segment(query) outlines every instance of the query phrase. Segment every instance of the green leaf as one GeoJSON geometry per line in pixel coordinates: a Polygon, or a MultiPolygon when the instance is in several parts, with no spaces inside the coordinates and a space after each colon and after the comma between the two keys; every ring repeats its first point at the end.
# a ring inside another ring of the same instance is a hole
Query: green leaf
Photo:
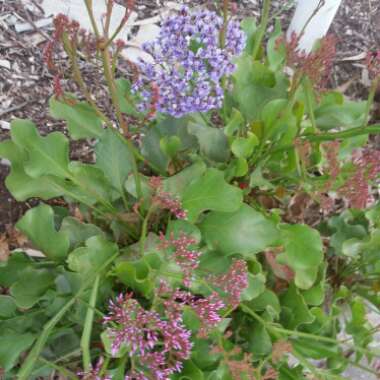
{"type": "Polygon", "coordinates": [[[175,175],[168,178],[163,181],[163,189],[168,192],[172,195],[180,197],[191,183],[196,180],[200,178],[206,171],[206,166],[203,161],[197,161],[197,162],[187,167],[180,172],[175,175]]]}
{"type": "Polygon", "coordinates": [[[228,160],[230,154],[228,142],[227,137],[222,130],[215,128],[210,127],[200,124],[190,123],[188,128],[189,133],[197,137],[201,152],[204,155],[209,159],[216,162],[224,162],[228,160]]]}
{"type": "Polygon", "coordinates": [[[188,133],[187,126],[190,121],[186,118],[176,118],[168,117],[155,126],[146,130],[145,132],[145,136],[142,141],[142,146],[141,151],[143,156],[163,173],[165,173],[170,161],[169,157],[161,150],[160,144],[160,140],[165,137],[178,136],[181,141],[183,151],[197,146],[196,138],[188,133]]]}
{"type": "Polygon", "coordinates": [[[160,269],[161,263],[160,259],[155,252],[153,255],[148,255],[140,260],[132,261],[122,261],[118,262],[115,266],[115,273],[119,280],[132,289],[136,292],[138,292],[145,296],[149,298],[152,294],[155,287],[155,283],[152,277],[152,268],[156,270],[160,269]]]}
{"type": "Polygon", "coordinates": [[[269,37],[267,48],[267,53],[269,64],[269,68],[275,72],[279,70],[284,64],[286,60],[286,47],[285,40],[279,46],[278,41],[283,35],[281,24],[277,18],[274,30],[269,37]]]}
{"type": "Polygon", "coordinates": [[[7,261],[3,262],[0,261],[0,286],[8,288],[14,283],[18,281],[23,270],[32,264],[32,262],[30,258],[24,254],[19,252],[14,252],[8,259],[7,261]]]}
{"type": "Polygon", "coordinates": [[[25,164],[25,172],[31,177],[36,178],[45,175],[51,175],[63,178],[67,177],[68,173],[69,153],[69,141],[61,132],[54,132],[45,137],[40,136],[35,126],[31,121],[16,119],[11,124],[11,132],[12,140],[21,148],[26,150],[28,154],[28,160],[25,164]]]}
{"type": "Polygon", "coordinates": [[[281,320],[285,327],[289,329],[295,329],[299,326],[303,324],[308,324],[312,322],[315,318],[308,308],[306,304],[304,299],[294,284],[291,284],[287,291],[280,298],[282,309],[281,316],[281,320]]]}
{"type": "Polygon", "coordinates": [[[277,244],[279,237],[279,232],[274,222],[268,219],[262,214],[245,204],[240,209],[234,212],[212,212],[206,216],[205,220],[201,223],[200,227],[203,236],[207,244],[214,249],[223,254],[228,255],[237,253],[248,256],[258,253],[269,247],[277,244]]]}
{"type": "Polygon", "coordinates": [[[11,163],[11,170],[5,181],[6,187],[16,200],[21,201],[36,197],[46,200],[53,198],[58,197],[63,195],[63,191],[59,188],[55,186],[55,177],[51,176],[44,176],[36,178],[32,178],[25,172],[25,168],[28,158],[27,153],[10,140],[0,143],[0,157],[8,159],[11,163]]]}
{"type": "Polygon", "coordinates": [[[17,307],[14,298],[11,297],[6,295],[0,295],[0,319],[6,319],[14,317],[16,313],[17,307]]]}
{"type": "Polygon", "coordinates": [[[46,292],[54,283],[55,275],[46,269],[37,269],[29,267],[22,271],[21,275],[18,281],[12,285],[10,289],[10,293],[14,298],[17,306],[24,309],[28,309],[32,307],[43,297],[46,292]]]}
{"type": "Polygon", "coordinates": [[[102,170],[109,183],[122,195],[124,192],[124,184],[132,170],[132,159],[133,159],[124,139],[118,132],[107,129],[99,140],[95,148],[96,158],[96,166],[102,170]]]}
{"type": "Polygon", "coordinates": [[[20,230],[31,240],[35,247],[39,248],[49,259],[60,261],[66,258],[69,249],[70,243],[68,236],[64,232],[59,232],[55,229],[53,209],[47,205],[42,204],[34,208],[30,209],[16,225],[16,227],[20,230]]]}
{"type": "MultiPolygon", "coordinates": [[[[331,237],[330,242],[330,246],[335,249],[335,254],[341,255],[344,253],[343,250],[344,244],[347,240],[356,238],[360,240],[367,236],[366,228],[356,220],[352,211],[351,210],[347,210],[338,216],[333,217],[328,221],[328,225],[334,232],[331,237]]],[[[350,252],[347,245],[345,245],[345,250],[346,254],[350,252]]]]}
{"type": "Polygon", "coordinates": [[[118,246],[114,243],[107,240],[101,236],[96,236],[89,238],[86,242],[86,246],[78,248],[75,251],[71,252],[67,260],[69,268],[73,271],[80,273],[83,275],[95,272],[105,264],[118,250],[118,246]]]}
{"type": "Polygon", "coordinates": [[[273,74],[270,70],[258,62],[254,63],[249,55],[244,54],[237,60],[237,69],[233,75],[235,80],[234,93],[234,97],[239,105],[239,109],[249,122],[260,120],[263,107],[270,101],[277,98],[287,98],[288,80],[282,73],[273,74]]]}
{"type": "Polygon", "coordinates": [[[248,342],[249,346],[249,351],[253,353],[256,358],[262,356],[266,355],[270,353],[272,349],[272,342],[269,334],[266,329],[261,323],[256,322],[252,324],[254,325],[249,326],[249,332],[247,332],[248,342]]]}
{"type": "Polygon", "coordinates": [[[239,137],[234,140],[231,146],[231,149],[234,155],[239,158],[249,158],[253,153],[254,149],[259,143],[259,142],[257,138],[254,134],[250,134],[248,138],[239,137]]]}
{"type": "Polygon", "coordinates": [[[225,182],[223,172],[213,169],[208,169],[202,177],[196,180],[189,185],[182,195],[182,206],[188,213],[188,220],[192,222],[196,221],[198,217],[202,212],[210,210],[228,212],[236,211],[241,205],[243,196],[241,190],[225,182]]]}
{"type": "Polygon", "coordinates": [[[28,349],[32,344],[36,336],[28,333],[24,334],[19,334],[10,330],[0,332],[0,367],[4,369],[6,372],[15,366],[16,362],[20,355],[22,353],[28,349]]]}
{"type": "Polygon", "coordinates": [[[253,310],[258,311],[265,311],[269,313],[274,319],[278,318],[280,314],[281,308],[279,300],[276,294],[267,288],[265,291],[251,301],[247,303],[253,310]]]}
{"type": "Polygon", "coordinates": [[[191,236],[198,244],[201,240],[201,233],[199,229],[193,224],[192,224],[185,220],[170,220],[167,229],[166,235],[169,239],[172,235],[174,239],[178,239],[184,232],[187,236],[191,236]]]}
{"type": "MultiPolygon", "coordinates": [[[[88,164],[84,164],[78,161],[72,161],[69,165],[69,169],[75,183],[75,186],[71,190],[77,198],[85,200],[83,202],[93,204],[99,202],[107,202],[115,199],[115,192],[104,175],[103,171],[94,165],[88,164]]],[[[67,195],[70,195],[70,188],[66,186],[67,195]]]]}
{"type": "Polygon", "coordinates": [[[338,128],[340,127],[345,129],[349,128],[360,127],[363,123],[363,119],[365,112],[366,102],[357,102],[345,100],[343,104],[330,104],[322,105],[315,110],[315,115],[317,127],[323,130],[329,130],[333,128],[338,128]]]}
{"type": "Polygon", "coordinates": [[[245,50],[247,54],[252,55],[255,42],[255,38],[257,30],[256,19],[253,17],[248,17],[244,19],[243,19],[241,23],[241,27],[242,29],[245,33],[247,37],[247,41],[245,50]]]}
{"type": "Polygon", "coordinates": [[[162,151],[166,155],[171,159],[173,159],[178,153],[181,149],[182,145],[181,141],[178,136],[164,136],[160,141],[160,147],[162,151]]]}
{"type": "Polygon", "coordinates": [[[102,127],[103,122],[91,105],[86,102],[79,102],[74,100],[72,105],[65,102],[62,102],[52,97],[49,103],[51,115],[56,119],[62,119],[66,121],[71,138],[75,140],[89,138],[100,138],[104,131],[102,127]]]}
{"type": "Polygon", "coordinates": [[[240,128],[244,126],[244,119],[242,115],[239,110],[235,109],[232,110],[232,115],[228,123],[224,129],[224,133],[225,133],[227,137],[229,137],[233,136],[236,132],[240,130],[240,128]]]}
{"type": "Polygon", "coordinates": [[[182,371],[178,374],[173,375],[172,378],[174,380],[202,380],[204,379],[204,375],[202,371],[190,360],[184,362],[182,371]]]}
{"type": "Polygon", "coordinates": [[[302,292],[302,294],[305,300],[308,305],[317,306],[321,305],[323,302],[325,297],[326,277],[326,269],[327,265],[323,265],[325,266],[319,271],[317,282],[313,287],[302,292]]]}
{"type": "Polygon", "coordinates": [[[241,300],[244,301],[249,301],[257,297],[265,291],[265,285],[266,279],[264,274],[260,273],[254,275],[250,272],[248,275],[248,286],[243,292],[241,296],[241,300]]]}
{"type": "Polygon", "coordinates": [[[65,233],[68,237],[70,242],[70,246],[71,250],[76,248],[90,238],[97,235],[104,235],[104,232],[98,227],[92,224],[81,223],[79,220],[72,217],[67,217],[63,219],[61,226],[60,232],[65,233]]]}
{"type": "Polygon", "coordinates": [[[323,260],[323,246],[321,238],[317,231],[305,225],[282,225],[281,230],[285,254],[280,256],[285,262],[285,263],[293,269],[295,273],[295,282],[297,286],[303,289],[307,289],[311,287],[315,281],[318,271],[319,266],[323,260]]]}

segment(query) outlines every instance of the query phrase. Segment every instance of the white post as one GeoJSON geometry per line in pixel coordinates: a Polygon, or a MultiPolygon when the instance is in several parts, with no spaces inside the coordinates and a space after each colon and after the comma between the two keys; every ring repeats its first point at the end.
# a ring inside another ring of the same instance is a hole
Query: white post
{"type": "MultiPolygon", "coordinates": [[[[313,47],[316,41],[326,35],[342,1],[343,0],[324,0],[324,4],[318,12],[312,19],[307,26],[299,44],[300,49],[309,52],[313,47]]],[[[297,7],[290,26],[288,30],[288,39],[292,33],[300,34],[307,22],[318,7],[321,0],[298,0],[297,7]]]]}

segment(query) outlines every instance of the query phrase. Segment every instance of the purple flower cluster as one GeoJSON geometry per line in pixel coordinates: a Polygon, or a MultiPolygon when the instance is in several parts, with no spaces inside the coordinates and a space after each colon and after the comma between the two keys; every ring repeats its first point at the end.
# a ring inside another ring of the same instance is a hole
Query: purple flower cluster
{"type": "Polygon", "coordinates": [[[117,296],[116,302],[111,301],[109,306],[110,312],[104,319],[104,323],[111,326],[107,330],[111,340],[113,338],[112,351],[115,355],[120,349],[124,345],[128,348],[130,356],[134,360],[135,366],[132,372],[128,373],[125,378],[127,380],[144,380],[146,379],[167,380],[171,374],[181,371],[183,362],[189,358],[192,346],[190,339],[192,333],[184,328],[180,314],[171,314],[168,319],[163,320],[157,312],[143,309],[137,301],[132,298],[132,294],[122,295],[117,296]]]}
{"type": "Polygon", "coordinates": [[[163,24],[157,40],[144,44],[144,50],[153,57],[153,63],[141,61],[139,67],[143,75],[133,86],[133,92],[140,92],[142,100],[139,105],[140,111],[148,111],[152,106],[152,83],[154,83],[158,91],[155,107],[157,111],[179,117],[192,112],[204,112],[222,107],[224,92],[220,84],[221,78],[230,74],[236,69],[231,59],[241,54],[245,46],[246,38],[238,23],[234,21],[228,22],[223,49],[220,42],[223,29],[223,20],[214,12],[204,10],[192,13],[184,6],[179,14],[166,20],[163,24]]]}

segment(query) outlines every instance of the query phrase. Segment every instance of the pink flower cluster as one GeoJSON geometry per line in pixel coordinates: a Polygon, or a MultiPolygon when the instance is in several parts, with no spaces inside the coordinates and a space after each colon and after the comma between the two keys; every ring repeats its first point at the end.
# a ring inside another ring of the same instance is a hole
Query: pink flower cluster
{"type": "Polygon", "coordinates": [[[183,233],[182,233],[178,239],[175,239],[172,235],[169,240],[165,240],[165,236],[161,236],[162,243],[161,247],[165,249],[173,249],[173,257],[175,262],[181,269],[184,277],[183,282],[186,287],[190,287],[193,272],[199,265],[199,259],[202,253],[194,249],[190,248],[197,243],[195,239],[183,233]]]}
{"type": "Polygon", "coordinates": [[[137,301],[132,298],[132,294],[118,296],[115,302],[111,301],[109,306],[110,312],[104,319],[104,323],[109,325],[107,332],[112,340],[113,338],[112,351],[115,355],[120,349],[124,345],[128,348],[130,357],[134,359],[136,367],[132,372],[127,374],[126,379],[134,380],[139,379],[148,379],[153,378],[159,380],[164,380],[168,379],[170,375],[181,370],[183,361],[187,360],[190,356],[192,345],[190,339],[191,333],[184,328],[180,314],[173,315],[166,319],[162,319],[157,312],[143,309],[137,301]]]}
{"type": "Polygon", "coordinates": [[[366,149],[357,154],[353,161],[355,167],[355,171],[351,178],[349,178],[345,184],[338,190],[339,195],[340,195],[347,199],[352,207],[360,209],[366,208],[368,204],[372,202],[373,198],[370,191],[371,189],[370,183],[377,179],[380,173],[380,151],[366,149]]]}
{"type": "Polygon", "coordinates": [[[187,219],[187,214],[186,210],[183,210],[180,200],[172,196],[170,193],[163,191],[163,186],[161,177],[151,177],[149,182],[151,189],[155,190],[155,194],[153,198],[153,202],[160,208],[169,210],[177,219],[187,219]]]}
{"type": "MultiPolygon", "coordinates": [[[[299,71],[304,75],[308,76],[314,85],[322,88],[326,85],[326,81],[330,74],[333,66],[333,62],[336,54],[336,45],[337,41],[335,37],[330,34],[321,40],[320,45],[316,50],[309,53],[300,50],[298,46],[299,44],[299,37],[295,32],[291,36],[290,41],[285,42],[287,54],[287,64],[291,67],[299,71]]],[[[284,43],[283,39],[279,39],[278,44],[284,43]]]]}
{"type": "Polygon", "coordinates": [[[234,308],[238,307],[240,303],[241,294],[248,286],[248,270],[247,265],[245,261],[240,259],[233,260],[233,262],[228,272],[224,274],[210,276],[209,281],[215,286],[222,290],[225,296],[225,303],[229,305],[234,308]]]}
{"type": "Polygon", "coordinates": [[[220,312],[225,306],[218,293],[215,292],[206,298],[193,299],[191,305],[192,308],[199,318],[201,322],[201,325],[198,334],[200,338],[207,338],[209,331],[218,325],[221,321],[220,312]]]}

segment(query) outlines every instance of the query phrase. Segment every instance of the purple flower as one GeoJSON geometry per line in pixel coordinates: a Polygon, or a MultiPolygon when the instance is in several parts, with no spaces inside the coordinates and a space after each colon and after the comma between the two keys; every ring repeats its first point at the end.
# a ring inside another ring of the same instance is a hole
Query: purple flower
{"type": "MultiPolygon", "coordinates": [[[[138,81],[132,88],[135,93],[149,87],[150,83],[155,82],[158,88],[159,95],[156,107],[157,111],[179,117],[192,112],[204,112],[221,107],[224,98],[224,94],[220,86],[221,78],[231,74],[235,68],[231,60],[242,53],[246,42],[246,38],[238,23],[232,20],[228,23],[226,35],[225,48],[220,48],[220,37],[223,26],[223,20],[216,13],[205,10],[192,13],[184,6],[178,15],[170,18],[163,23],[160,33],[156,41],[144,44],[144,50],[153,56],[154,61],[153,65],[142,61],[139,66],[144,79],[138,81]]],[[[141,97],[141,109],[149,110],[152,104],[145,91],[141,97]]]]}

